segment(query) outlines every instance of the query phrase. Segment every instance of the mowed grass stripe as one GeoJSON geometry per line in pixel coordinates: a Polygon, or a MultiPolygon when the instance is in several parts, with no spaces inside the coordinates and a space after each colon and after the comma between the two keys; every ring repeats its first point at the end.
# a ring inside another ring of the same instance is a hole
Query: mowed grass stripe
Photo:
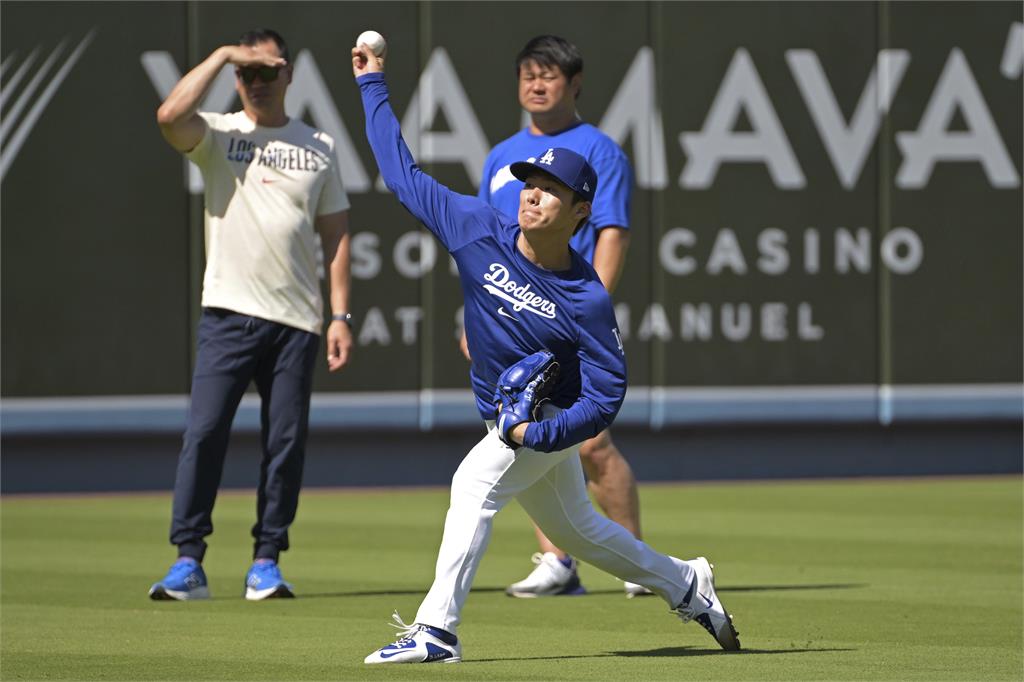
{"type": "Polygon", "coordinates": [[[253,604],[242,600],[242,580],[249,561],[255,500],[252,492],[230,492],[219,496],[206,566],[215,599],[196,603],[154,603],[145,594],[174,557],[166,539],[170,495],[5,498],[0,509],[0,679],[211,680],[463,679],[468,680],[606,679],[797,680],[1018,680],[1022,678],[1022,489],[1020,477],[982,479],[864,480],[641,486],[645,538],[656,548],[682,556],[707,555],[714,561],[722,599],[734,614],[746,653],[723,655],[699,626],[681,624],[658,598],[625,600],[619,582],[587,565],[580,572],[591,596],[517,601],[504,596],[502,587],[531,571],[532,534],[516,504],[497,516],[492,544],[481,566],[460,630],[466,661],[458,666],[363,666],[362,657],[393,637],[385,623],[395,608],[410,620],[431,579],[447,501],[447,490],[306,491],[282,566],[301,598],[253,604]]]}

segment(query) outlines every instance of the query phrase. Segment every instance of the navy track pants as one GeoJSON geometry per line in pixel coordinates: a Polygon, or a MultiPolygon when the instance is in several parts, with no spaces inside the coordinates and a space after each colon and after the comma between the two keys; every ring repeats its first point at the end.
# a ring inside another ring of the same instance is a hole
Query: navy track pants
{"type": "Polygon", "coordinates": [[[288,326],[218,308],[204,308],[200,319],[196,364],[192,383],[189,413],[175,482],[170,541],[179,548],[179,555],[203,559],[207,546],[204,538],[213,532],[212,513],[221,477],[233,419],[246,387],[254,381],[261,398],[261,432],[262,456],[257,502],[257,520],[253,528],[254,558],[278,558],[278,553],[288,548],[288,529],[296,514],[303,469],[313,374],[320,336],[288,326]]]}

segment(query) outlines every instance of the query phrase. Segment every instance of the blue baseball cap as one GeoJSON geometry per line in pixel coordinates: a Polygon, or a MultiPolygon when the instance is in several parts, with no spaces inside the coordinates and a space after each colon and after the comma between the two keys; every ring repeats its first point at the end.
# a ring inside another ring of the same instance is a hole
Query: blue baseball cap
{"type": "Polygon", "coordinates": [[[518,179],[525,182],[530,173],[538,171],[548,174],[580,195],[585,200],[592,203],[597,185],[597,174],[584,157],[568,149],[562,148],[548,148],[538,158],[512,163],[509,170],[518,179]]]}

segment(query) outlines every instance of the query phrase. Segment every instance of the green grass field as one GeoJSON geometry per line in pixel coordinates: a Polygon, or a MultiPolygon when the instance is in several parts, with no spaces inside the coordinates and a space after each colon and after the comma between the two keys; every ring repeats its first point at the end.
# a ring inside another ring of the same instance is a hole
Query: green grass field
{"type": "Polygon", "coordinates": [[[251,546],[248,536],[255,502],[252,493],[228,492],[219,498],[206,566],[214,598],[201,603],[151,602],[145,592],[174,559],[166,540],[170,495],[8,498],[2,500],[2,584],[0,590],[0,675],[3,679],[147,680],[338,680],[343,679],[576,680],[1021,680],[1022,671],[1022,480],[1007,478],[848,481],[641,486],[643,521],[649,543],[677,556],[707,555],[715,564],[720,596],[734,616],[745,652],[724,655],[698,624],[681,624],[658,598],[624,599],[619,582],[585,565],[580,574],[591,596],[518,601],[504,596],[503,587],[531,570],[532,536],[523,513],[515,504],[498,516],[493,539],[468,602],[460,632],[466,660],[460,665],[364,667],[362,657],[393,638],[387,623],[394,609],[410,621],[431,578],[446,502],[446,490],[305,491],[282,567],[300,598],[249,604],[241,596],[251,546]]]}

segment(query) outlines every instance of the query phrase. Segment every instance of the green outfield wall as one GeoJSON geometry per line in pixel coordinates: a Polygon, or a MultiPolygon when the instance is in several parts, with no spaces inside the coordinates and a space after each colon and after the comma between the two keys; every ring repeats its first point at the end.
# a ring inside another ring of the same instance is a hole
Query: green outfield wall
{"type": "MultiPolygon", "coordinates": [[[[641,424],[777,420],[1020,419],[1022,412],[1022,70],[1024,63],[1024,6],[1018,2],[790,2],[70,3],[4,2],[2,6],[2,117],[0,121],[2,251],[2,389],[6,428],[43,428],[53,411],[99,425],[117,411],[130,427],[169,413],[173,429],[189,384],[203,263],[201,180],[159,136],[155,109],[182,73],[245,29],[268,25],[286,36],[295,58],[288,110],[333,135],[350,197],[356,349],[350,368],[334,376],[319,368],[314,390],[326,414],[360,409],[358,423],[430,426],[473,421],[465,394],[468,367],[456,347],[461,301],[457,277],[440,245],[383,188],[363,131],[363,116],[348,53],[359,31],[375,28],[389,38],[388,81],[407,139],[424,168],[460,192],[476,193],[486,151],[521,126],[513,59],[524,42],[538,33],[559,33],[579,45],[586,61],[579,112],[621,143],[634,165],[637,183],[632,212],[632,246],[616,303],[629,364],[630,396],[625,418],[641,424]]],[[[229,71],[212,88],[204,108],[225,111],[239,106],[229,71]]]]}

